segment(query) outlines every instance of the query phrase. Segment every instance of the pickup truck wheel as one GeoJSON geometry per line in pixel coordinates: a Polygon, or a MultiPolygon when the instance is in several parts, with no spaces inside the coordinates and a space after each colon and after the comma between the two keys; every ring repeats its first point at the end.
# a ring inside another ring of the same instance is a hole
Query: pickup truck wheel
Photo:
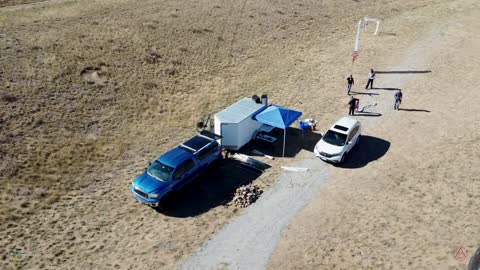
{"type": "Polygon", "coordinates": [[[208,169],[209,169],[217,167],[220,165],[220,161],[221,160],[217,159],[215,160],[210,163],[209,162],[208,169]]]}
{"type": "Polygon", "coordinates": [[[166,210],[166,205],[167,205],[170,198],[170,192],[165,194],[164,194],[160,201],[159,202],[157,206],[153,207],[156,210],[160,212],[162,212],[166,210]]]}
{"type": "Polygon", "coordinates": [[[160,202],[156,207],[153,207],[156,211],[161,212],[165,211],[165,207],[163,203],[164,202],[160,202]]]}

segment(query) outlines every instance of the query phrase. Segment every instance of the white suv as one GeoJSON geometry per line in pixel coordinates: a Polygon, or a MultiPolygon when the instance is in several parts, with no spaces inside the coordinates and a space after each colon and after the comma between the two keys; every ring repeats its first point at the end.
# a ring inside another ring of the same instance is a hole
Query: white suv
{"type": "Polygon", "coordinates": [[[362,130],[360,122],[356,120],[347,117],[343,117],[334,124],[322,137],[315,147],[314,154],[323,160],[338,163],[342,163],[345,159],[346,155],[350,152],[353,147],[359,143],[362,130]]]}

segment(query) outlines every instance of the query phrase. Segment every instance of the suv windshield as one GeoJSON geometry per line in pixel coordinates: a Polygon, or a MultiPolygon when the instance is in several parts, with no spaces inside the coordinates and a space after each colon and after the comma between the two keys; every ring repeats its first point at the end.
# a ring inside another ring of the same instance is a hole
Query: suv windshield
{"type": "Polygon", "coordinates": [[[158,180],[163,181],[168,181],[174,169],[158,161],[155,161],[148,167],[147,172],[148,174],[158,180]]]}
{"type": "Polygon", "coordinates": [[[329,130],[322,139],[326,142],[333,145],[338,146],[344,146],[346,141],[347,135],[339,133],[335,131],[329,130]]]}

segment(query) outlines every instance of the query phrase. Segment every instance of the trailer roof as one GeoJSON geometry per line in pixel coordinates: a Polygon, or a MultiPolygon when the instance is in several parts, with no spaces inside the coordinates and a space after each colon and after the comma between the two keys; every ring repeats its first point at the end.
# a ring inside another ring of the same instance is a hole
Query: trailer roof
{"type": "Polygon", "coordinates": [[[216,118],[222,122],[231,123],[238,123],[247,118],[253,116],[251,115],[261,110],[264,106],[263,104],[254,102],[251,98],[247,98],[245,97],[215,115],[216,118]]]}

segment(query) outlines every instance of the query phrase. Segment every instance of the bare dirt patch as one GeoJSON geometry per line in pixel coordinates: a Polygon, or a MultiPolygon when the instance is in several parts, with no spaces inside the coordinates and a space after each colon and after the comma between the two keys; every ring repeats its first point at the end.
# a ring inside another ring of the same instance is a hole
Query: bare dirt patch
{"type": "Polygon", "coordinates": [[[101,86],[104,86],[108,81],[106,77],[107,70],[105,66],[100,66],[102,67],[88,67],[83,69],[80,73],[80,75],[87,83],[94,84],[101,86]]]}

